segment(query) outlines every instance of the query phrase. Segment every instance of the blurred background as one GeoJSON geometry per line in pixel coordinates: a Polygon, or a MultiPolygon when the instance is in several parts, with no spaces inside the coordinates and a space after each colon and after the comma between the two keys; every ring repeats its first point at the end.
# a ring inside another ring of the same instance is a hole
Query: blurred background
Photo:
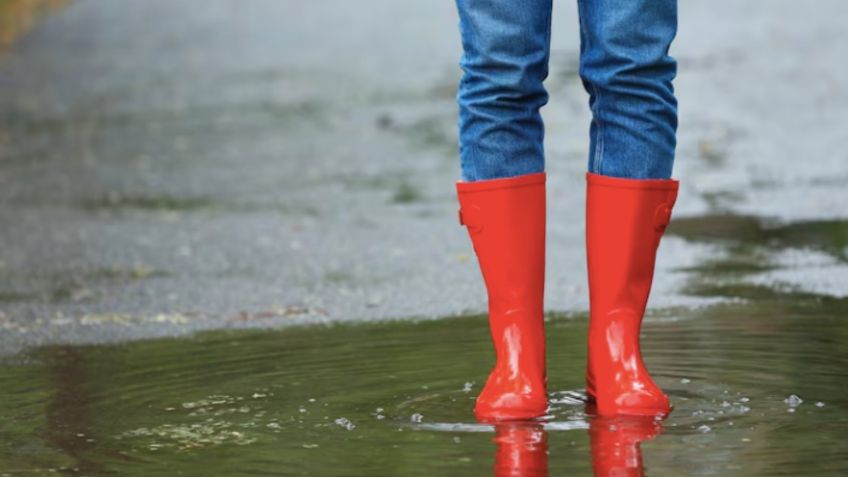
{"type": "MultiPolygon", "coordinates": [[[[460,48],[455,6],[449,1],[0,0],[0,343],[3,434],[0,463],[22,476],[58,469],[73,475],[158,475],[171,471],[290,475],[488,475],[492,470],[491,428],[449,426],[470,420],[470,402],[489,365],[484,289],[466,233],[457,222],[454,182],[458,177],[455,98],[460,48]]],[[[675,176],[683,182],[674,219],[661,247],[645,345],[649,363],[678,406],[663,435],[645,447],[652,475],[783,475],[845,475],[848,463],[834,446],[848,436],[848,405],[840,388],[848,361],[848,91],[848,2],[681,0],[679,34],[671,54],[679,61],[680,131],[675,176]]],[[[587,304],[583,247],[583,200],[590,110],[579,79],[576,2],[555,2],[546,143],[549,192],[546,306],[550,313],[556,421],[548,429],[550,469],[592,475],[590,421],[569,396],[580,389],[587,304]]],[[[659,433],[651,431],[614,445],[630,448],[659,433]]]]}

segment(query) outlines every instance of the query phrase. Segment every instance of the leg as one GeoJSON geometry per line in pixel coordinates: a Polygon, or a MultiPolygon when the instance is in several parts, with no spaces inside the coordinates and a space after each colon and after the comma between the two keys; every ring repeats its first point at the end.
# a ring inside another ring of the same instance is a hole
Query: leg
{"type": "Polygon", "coordinates": [[[676,74],[676,62],[667,54],[677,28],[677,0],[578,0],[580,13],[581,43],[580,73],[584,86],[589,94],[592,113],[589,171],[593,173],[625,178],[640,179],[649,178],[666,179],[671,177],[676,141],[677,117],[677,105],[671,82],[676,74]]]}
{"type": "Polygon", "coordinates": [[[457,0],[464,51],[462,66],[465,72],[458,92],[462,179],[456,185],[460,206],[460,221],[467,227],[487,289],[489,324],[496,355],[496,362],[475,405],[475,415],[482,421],[525,419],[543,415],[547,409],[543,311],[545,244],[545,180],[542,143],[543,127],[539,109],[548,99],[542,84],[547,72],[551,7],[551,0],[457,0]]]}
{"type": "Polygon", "coordinates": [[[460,18],[460,29],[464,53],[460,62],[464,73],[458,89],[460,158],[463,181],[470,181],[501,178],[544,171],[543,139],[544,129],[539,110],[547,102],[548,96],[542,84],[548,73],[551,9],[551,0],[456,0],[460,18]]]}
{"type": "Polygon", "coordinates": [[[587,208],[586,237],[590,300],[589,350],[587,368],[587,392],[595,401],[598,414],[666,415],[670,409],[669,400],[648,373],[641,356],[639,335],[653,276],[656,252],[677,195],[678,182],[670,179],[675,147],[676,106],[671,83],[677,67],[667,53],[676,30],[676,0],[579,0],[581,19],[581,76],[589,93],[592,110],[590,172],[587,176],[587,208]]]}

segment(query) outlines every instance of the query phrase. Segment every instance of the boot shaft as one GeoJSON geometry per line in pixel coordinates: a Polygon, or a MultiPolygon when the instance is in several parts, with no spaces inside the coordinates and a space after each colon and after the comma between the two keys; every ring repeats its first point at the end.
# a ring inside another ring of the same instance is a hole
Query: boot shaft
{"type": "Polygon", "coordinates": [[[678,182],[674,180],[639,180],[614,178],[588,173],[587,177],[586,224],[587,262],[589,274],[590,308],[594,312],[602,313],[621,308],[626,308],[641,316],[644,312],[652,282],[657,248],[671,216],[671,211],[677,196],[678,182]]]}
{"type": "Polygon", "coordinates": [[[545,173],[538,173],[511,178],[472,182],[457,182],[457,191],[460,204],[460,222],[467,227],[488,292],[490,315],[499,316],[515,313],[528,314],[542,313],[544,289],[546,208],[545,185],[545,173]]]}

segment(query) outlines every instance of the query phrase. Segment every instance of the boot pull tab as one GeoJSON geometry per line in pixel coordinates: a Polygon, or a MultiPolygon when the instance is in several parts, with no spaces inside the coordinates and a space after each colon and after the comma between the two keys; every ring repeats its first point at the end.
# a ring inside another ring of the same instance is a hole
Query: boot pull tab
{"type": "Polygon", "coordinates": [[[658,206],[655,211],[654,218],[654,226],[655,230],[659,233],[663,233],[668,225],[670,221],[672,210],[671,206],[665,203],[658,206]]]}
{"type": "Polygon", "coordinates": [[[478,206],[474,205],[470,205],[458,210],[458,216],[460,225],[467,227],[470,233],[479,233],[483,231],[482,221],[479,219],[480,215],[480,210],[478,206]]]}

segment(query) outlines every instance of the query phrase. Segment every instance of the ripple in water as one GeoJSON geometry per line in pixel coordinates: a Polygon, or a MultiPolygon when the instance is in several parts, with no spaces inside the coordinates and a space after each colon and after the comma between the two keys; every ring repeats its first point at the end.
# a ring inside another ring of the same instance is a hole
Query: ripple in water
{"type": "Polygon", "coordinates": [[[560,319],[549,322],[550,413],[538,422],[492,426],[473,422],[471,408],[493,358],[483,317],[428,322],[300,328],[277,331],[219,332],[181,340],[160,340],[113,346],[45,347],[7,360],[0,370],[0,405],[4,422],[0,458],[0,470],[13,475],[41,475],[51,471],[79,475],[485,475],[612,475],[622,471],[655,475],[846,475],[848,464],[843,444],[848,436],[848,405],[843,391],[848,360],[848,327],[836,317],[848,310],[845,302],[720,306],[645,325],[644,344],[648,365],[671,397],[675,409],[668,420],[599,419],[586,414],[583,390],[585,319],[560,319]]]}

